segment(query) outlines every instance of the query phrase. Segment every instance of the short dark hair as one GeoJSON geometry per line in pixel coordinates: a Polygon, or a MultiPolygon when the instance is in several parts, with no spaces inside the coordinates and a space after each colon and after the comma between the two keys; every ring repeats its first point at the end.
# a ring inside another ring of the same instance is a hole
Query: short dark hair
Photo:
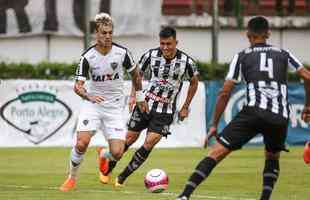
{"type": "Polygon", "coordinates": [[[256,34],[264,34],[268,33],[269,29],[269,25],[268,21],[265,17],[261,16],[257,16],[249,20],[247,27],[247,29],[251,32],[252,32],[256,34]]]}
{"type": "Polygon", "coordinates": [[[167,38],[171,37],[176,38],[176,32],[175,28],[168,26],[166,26],[162,28],[159,34],[159,37],[162,38],[167,38]]]}

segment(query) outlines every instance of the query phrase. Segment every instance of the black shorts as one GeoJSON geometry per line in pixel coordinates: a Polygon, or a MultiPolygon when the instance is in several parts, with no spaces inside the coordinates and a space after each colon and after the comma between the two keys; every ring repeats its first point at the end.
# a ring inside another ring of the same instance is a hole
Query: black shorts
{"type": "Polygon", "coordinates": [[[139,107],[135,107],[131,115],[130,119],[128,123],[128,130],[138,132],[142,131],[142,130],[147,128],[148,130],[146,131],[150,132],[154,132],[166,137],[166,136],[170,134],[169,129],[169,127],[173,121],[173,114],[162,113],[158,113],[154,111],[150,111],[150,113],[141,113],[141,111],[137,108],[139,107]]]}
{"type": "Polygon", "coordinates": [[[278,116],[270,112],[262,110],[257,108],[245,106],[227,126],[223,130],[220,135],[219,142],[226,147],[231,150],[235,150],[239,149],[258,134],[262,134],[264,139],[265,147],[267,151],[275,153],[284,150],[286,151],[285,142],[287,135],[288,120],[278,116]]]}

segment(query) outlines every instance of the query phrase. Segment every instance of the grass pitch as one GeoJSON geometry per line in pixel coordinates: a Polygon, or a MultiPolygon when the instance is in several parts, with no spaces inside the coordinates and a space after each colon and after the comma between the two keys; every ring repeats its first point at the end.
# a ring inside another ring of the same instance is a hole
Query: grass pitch
{"type": "MultiPolygon", "coordinates": [[[[72,192],[64,193],[59,192],[58,188],[66,178],[66,172],[68,168],[70,148],[2,148],[0,151],[0,200],[7,200],[83,200],[174,200],[182,189],[187,179],[198,162],[207,154],[207,150],[195,148],[177,149],[154,149],[149,158],[144,165],[128,178],[125,187],[121,189],[114,189],[112,184],[107,185],[103,185],[99,182],[96,157],[96,152],[94,148],[89,149],[80,170],[80,174],[76,189],[72,192]],[[144,176],[148,170],[154,168],[160,168],[165,170],[169,176],[169,189],[163,193],[157,194],[149,193],[144,186],[144,176]]],[[[235,152],[221,163],[215,169],[207,181],[203,182],[193,195],[191,200],[252,200],[259,199],[262,182],[262,169],[264,164],[263,151],[262,147],[252,147],[235,152]]],[[[303,147],[290,147],[291,153],[282,153],[280,177],[273,193],[272,200],[310,200],[310,166],[303,163],[302,157],[303,147]]],[[[113,179],[126,165],[133,154],[133,150],[129,150],[115,169],[113,175],[113,179]]]]}

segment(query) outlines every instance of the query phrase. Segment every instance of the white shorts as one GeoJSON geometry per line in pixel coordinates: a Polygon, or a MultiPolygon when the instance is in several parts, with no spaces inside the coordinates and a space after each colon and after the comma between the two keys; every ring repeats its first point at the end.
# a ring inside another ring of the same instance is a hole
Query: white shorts
{"type": "Polygon", "coordinates": [[[119,108],[104,107],[104,106],[85,101],[84,100],[82,108],[79,114],[77,127],[77,131],[89,131],[96,132],[97,130],[101,130],[106,140],[113,139],[117,139],[126,140],[126,124],[123,109],[119,108]]]}

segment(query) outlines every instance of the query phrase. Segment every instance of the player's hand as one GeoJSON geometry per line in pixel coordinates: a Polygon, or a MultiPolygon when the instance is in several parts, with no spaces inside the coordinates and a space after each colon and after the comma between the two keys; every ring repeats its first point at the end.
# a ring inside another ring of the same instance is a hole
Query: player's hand
{"type": "Polygon", "coordinates": [[[310,107],[308,106],[306,107],[304,107],[304,108],[301,115],[302,120],[306,122],[307,123],[309,123],[310,121],[310,107]]]}
{"type": "Polygon", "coordinates": [[[100,103],[104,101],[104,98],[100,96],[94,96],[88,95],[87,98],[90,102],[99,104],[100,103]]]}
{"type": "Polygon", "coordinates": [[[136,104],[136,98],[133,96],[131,96],[130,95],[128,104],[129,112],[132,112],[134,108],[134,107],[136,104]]]}
{"type": "Polygon", "coordinates": [[[204,144],[204,148],[207,148],[209,141],[212,137],[216,137],[214,138],[218,139],[217,127],[213,126],[211,126],[208,130],[208,132],[205,139],[204,144]]]}
{"type": "Polygon", "coordinates": [[[178,118],[181,122],[182,121],[187,117],[188,117],[189,113],[189,109],[186,107],[182,107],[178,114],[178,118]]]}
{"type": "Polygon", "coordinates": [[[137,105],[142,113],[147,112],[145,113],[149,113],[149,109],[148,105],[146,101],[142,101],[140,102],[136,102],[137,105]]]}

